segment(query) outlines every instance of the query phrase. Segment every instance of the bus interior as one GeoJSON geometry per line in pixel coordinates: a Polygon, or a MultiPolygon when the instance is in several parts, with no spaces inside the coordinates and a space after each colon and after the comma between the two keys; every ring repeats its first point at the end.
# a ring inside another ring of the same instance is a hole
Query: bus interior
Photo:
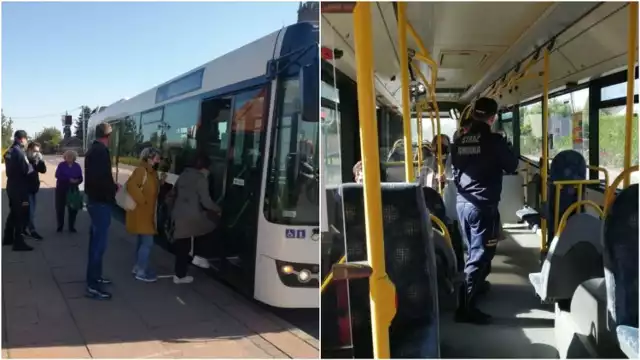
{"type": "Polygon", "coordinates": [[[321,8],[322,83],[321,94],[326,225],[322,234],[322,358],[551,358],[638,358],[638,66],[638,2],[361,2],[355,3],[324,3],[321,8]],[[463,240],[457,224],[451,220],[452,185],[421,186],[425,167],[433,173],[445,173],[446,148],[432,139],[439,133],[451,139],[478,97],[493,97],[501,106],[494,130],[504,134],[521,160],[516,174],[505,174],[499,211],[505,237],[499,242],[488,279],[491,285],[479,306],[494,317],[491,324],[482,326],[453,321],[463,277],[463,240]],[[353,166],[363,160],[364,185],[354,184],[353,166]]]}

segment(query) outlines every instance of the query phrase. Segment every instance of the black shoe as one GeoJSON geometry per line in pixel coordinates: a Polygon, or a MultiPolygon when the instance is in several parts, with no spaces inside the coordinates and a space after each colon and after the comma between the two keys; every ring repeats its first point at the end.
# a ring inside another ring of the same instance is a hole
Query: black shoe
{"type": "Polygon", "coordinates": [[[477,294],[479,295],[483,295],[487,294],[490,290],[491,288],[491,284],[490,282],[485,280],[481,285],[478,290],[477,294]]]}
{"type": "Polygon", "coordinates": [[[3,236],[2,245],[3,246],[12,246],[14,242],[12,237],[7,236],[3,236]]]}
{"type": "Polygon", "coordinates": [[[98,300],[107,300],[111,299],[112,295],[110,293],[103,291],[99,289],[88,287],[86,290],[86,297],[98,300]]]}
{"type": "Polygon", "coordinates": [[[103,285],[107,285],[112,284],[112,281],[106,278],[101,278],[97,280],[98,283],[103,285]]]}
{"type": "Polygon", "coordinates": [[[470,308],[461,308],[456,311],[455,318],[455,322],[470,323],[480,325],[485,325],[490,323],[492,318],[491,316],[483,312],[476,308],[472,307],[470,308]]]}
{"type": "Polygon", "coordinates": [[[70,227],[69,232],[73,233],[77,233],[77,230],[75,228],[71,228],[70,227]]]}
{"type": "Polygon", "coordinates": [[[57,228],[57,232],[59,233],[63,232],[63,228],[64,227],[60,226],[57,228]]]}
{"type": "Polygon", "coordinates": [[[23,242],[24,243],[14,243],[12,250],[18,252],[22,252],[33,251],[33,247],[30,246],[23,242]]]}
{"type": "Polygon", "coordinates": [[[36,240],[43,240],[43,237],[35,231],[30,231],[30,237],[36,240]]]}
{"type": "Polygon", "coordinates": [[[27,229],[23,230],[23,231],[21,235],[25,238],[33,238],[33,236],[31,234],[30,230],[27,229]]]}

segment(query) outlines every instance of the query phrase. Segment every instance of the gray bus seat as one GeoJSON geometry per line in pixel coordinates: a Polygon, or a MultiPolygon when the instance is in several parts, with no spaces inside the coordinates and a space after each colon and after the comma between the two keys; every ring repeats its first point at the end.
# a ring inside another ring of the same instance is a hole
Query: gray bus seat
{"type": "Polygon", "coordinates": [[[638,184],[633,184],[618,194],[611,205],[604,223],[603,239],[604,251],[604,267],[607,298],[608,327],[611,332],[615,332],[621,350],[627,354],[638,356],[638,340],[637,336],[638,322],[638,269],[639,265],[638,254],[638,184]]]}
{"type": "Polygon", "coordinates": [[[586,280],[603,276],[602,245],[600,239],[602,221],[598,218],[587,213],[579,213],[570,217],[563,232],[552,241],[549,251],[544,261],[540,272],[528,274],[530,281],[538,296],[545,302],[555,302],[559,300],[571,299],[577,287],[586,280]]]}
{"type": "MultiPolygon", "coordinates": [[[[437,276],[432,227],[422,191],[417,184],[397,183],[381,183],[382,210],[386,271],[396,288],[397,300],[397,312],[390,329],[391,357],[431,358],[439,356],[439,339],[438,335],[439,317],[437,294],[437,276]]],[[[347,262],[367,260],[363,188],[361,184],[345,184],[340,187],[342,199],[344,227],[347,252],[347,262]]],[[[366,279],[349,281],[349,295],[351,307],[353,347],[357,351],[356,358],[372,358],[371,319],[369,300],[369,283],[366,279]]]]}
{"type": "Polygon", "coordinates": [[[630,359],[639,359],[638,328],[636,327],[632,327],[622,325],[624,326],[618,326],[616,330],[617,332],[617,336],[622,352],[630,359]]]}

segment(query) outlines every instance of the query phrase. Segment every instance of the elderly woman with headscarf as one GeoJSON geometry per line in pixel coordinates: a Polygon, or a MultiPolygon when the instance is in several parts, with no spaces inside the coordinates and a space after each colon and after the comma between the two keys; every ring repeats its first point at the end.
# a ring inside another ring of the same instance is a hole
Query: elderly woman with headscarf
{"type": "Polygon", "coordinates": [[[160,151],[154,148],[149,147],[142,150],[140,157],[140,164],[133,172],[126,183],[126,190],[136,204],[135,208],[126,212],[126,231],[137,236],[137,242],[134,266],[132,272],[137,280],[147,282],[155,282],[158,278],[151,268],[149,262],[151,252],[154,245],[154,238],[157,233],[156,218],[157,201],[160,187],[165,178],[159,179],[157,170],[161,161],[160,151]]]}
{"type": "Polygon", "coordinates": [[[69,231],[74,233],[77,232],[75,228],[75,221],[79,209],[69,205],[68,199],[70,192],[79,192],[79,186],[83,180],[82,167],[76,162],[78,154],[75,151],[69,150],[63,154],[64,161],[58,164],[55,174],[56,179],[55,204],[57,219],[57,232],[62,232],[64,225],[65,211],[68,210],[69,231]]]}

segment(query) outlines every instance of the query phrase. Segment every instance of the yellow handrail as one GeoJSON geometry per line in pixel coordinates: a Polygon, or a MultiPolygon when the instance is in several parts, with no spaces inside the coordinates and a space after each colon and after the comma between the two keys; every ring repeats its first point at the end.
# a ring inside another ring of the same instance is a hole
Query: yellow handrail
{"type": "Polygon", "coordinates": [[[582,206],[588,205],[594,208],[598,214],[601,219],[604,218],[604,212],[600,209],[599,205],[594,202],[590,200],[579,200],[567,208],[564,213],[561,219],[556,234],[559,239],[560,235],[564,230],[570,214],[579,207],[582,206]]]}
{"type": "Polygon", "coordinates": [[[450,248],[453,248],[451,237],[447,227],[446,226],[441,220],[434,215],[430,213],[430,220],[436,224],[441,229],[441,233],[447,242],[450,248]]]}
{"type": "Polygon", "coordinates": [[[413,166],[408,165],[408,162],[413,160],[412,151],[411,126],[410,98],[409,93],[409,64],[407,44],[407,33],[406,18],[405,14],[406,10],[406,3],[402,2],[397,2],[398,33],[400,60],[402,107],[403,123],[405,158],[407,164],[405,167],[405,182],[413,182],[415,178],[414,170],[413,166]]]}
{"type": "MultiPolygon", "coordinates": [[[[628,13],[628,22],[627,75],[627,88],[626,105],[625,128],[624,159],[624,169],[631,168],[631,156],[632,134],[634,103],[635,77],[635,71],[637,50],[638,14],[638,1],[629,2],[628,13]]],[[[630,177],[628,172],[624,179],[623,188],[627,188],[630,183],[630,177]]]]}
{"type": "MultiPolygon", "coordinates": [[[[332,282],[333,278],[333,271],[331,271],[322,283],[321,286],[321,292],[322,294],[331,282],[332,282]]],[[[346,255],[345,255],[340,258],[340,260],[336,263],[340,264],[344,263],[346,260],[346,255]]]]}
{"type": "MultiPolygon", "coordinates": [[[[378,140],[375,97],[373,55],[373,44],[371,2],[358,2],[353,10],[354,30],[353,35],[356,57],[356,70],[358,105],[360,119],[359,124],[361,149],[363,168],[365,227],[367,243],[368,262],[372,270],[369,280],[373,352],[373,357],[378,358],[390,358],[389,337],[389,327],[396,311],[395,304],[395,289],[386,272],[383,240],[382,235],[383,231],[381,219],[382,215],[378,140]]],[[[407,63],[406,47],[405,52],[401,58],[407,63]]],[[[409,138],[409,150],[411,145],[409,138]]]]}
{"type": "Polygon", "coordinates": [[[604,213],[607,214],[610,206],[612,204],[614,195],[616,190],[620,183],[626,176],[632,172],[640,170],[638,165],[635,165],[622,171],[614,180],[605,193],[604,200],[604,213]]]}
{"type": "Polygon", "coordinates": [[[552,182],[555,187],[554,212],[554,233],[558,230],[559,222],[560,197],[562,188],[564,186],[576,186],[578,190],[578,201],[582,200],[583,185],[596,185],[600,184],[600,180],[558,180],[552,182]]]}
{"type": "MultiPolygon", "coordinates": [[[[541,200],[543,204],[546,204],[548,197],[547,191],[548,161],[548,117],[549,111],[548,107],[549,97],[549,51],[545,46],[543,57],[543,95],[542,106],[543,110],[542,133],[543,140],[542,149],[542,166],[541,171],[542,183],[541,200]]],[[[540,249],[543,254],[547,252],[547,221],[546,217],[541,217],[541,245],[540,249]]]]}

